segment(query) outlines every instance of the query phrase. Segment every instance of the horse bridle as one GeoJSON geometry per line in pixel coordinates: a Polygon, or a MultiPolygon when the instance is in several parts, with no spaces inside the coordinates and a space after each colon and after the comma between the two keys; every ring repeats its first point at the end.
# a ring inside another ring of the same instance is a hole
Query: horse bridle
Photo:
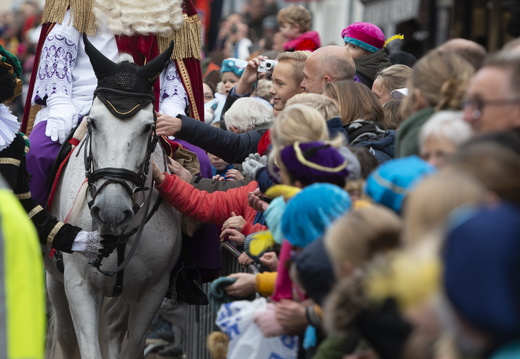
{"type": "MultiPolygon", "coordinates": [[[[144,202],[140,204],[137,203],[134,196],[139,192],[149,190],[145,185],[150,164],[151,155],[155,149],[158,141],[158,137],[156,131],[156,114],[153,110],[154,123],[151,128],[147,143],[146,157],[141,169],[137,172],[122,168],[107,167],[98,169],[93,169],[92,138],[92,127],[90,119],[87,119],[87,127],[86,144],[84,153],[85,175],[88,182],[88,187],[91,194],[92,198],[88,203],[89,208],[91,208],[97,196],[104,188],[110,184],[118,184],[122,186],[132,199],[134,215],[142,207],[144,202]],[[106,181],[98,188],[96,182],[102,179],[106,181]],[[127,181],[133,183],[135,187],[131,188],[127,181]]],[[[104,88],[98,88],[95,93],[100,92],[107,92],[114,93],[120,96],[139,96],[154,97],[147,94],[136,93],[104,88]]]]}
{"type": "MultiPolygon", "coordinates": [[[[113,270],[105,271],[100,268],[104,255],[100,254],[97,259],[92,265],[103,274],[109,276],[117,275],[116,281],[112,296],[118,296],[122,291],[123,271],[135,252],[145,225],[151,218],[161,203],[161,197],[158,198],[150,213],[148,213],[152,195],[152,190],[142,204],[137,204],[134,196],[137,192],[150,190],[145,184],[149,168],[151,155],[155,149],[158,141],[158,137],[156,131],[156,114],[153,110],[154,123],[151,128],[147,143],[146,158],[140,171],[136,172],[126,169],[109,167],[97,169],[93,169],[92,138],[92,126],[89,118],[87,121],[87,126],[86,145],[84,151],[85,173],[92,198],[88,203],[89,208],[91,208],[98,194],[109,184],[121,184],[132,199],[133,204],[133,211],[135,215],[144,204],[145,206],[145,212],[142,220],[139,226],[128,232],[116,237],[118,257],[118,267],[113,270]],[[127,239],[136,233],[136,238],[130,251],[128,256],[124,256],[127,239]],[[101,179],[106,180],[98,189],[95,183],[101,179]],[[135,187],[131,188],[126,181],[133,183],[135,187]]],[[[122,96],[142,97],[146,96],[154,100],[152,95],[143,94],[103,88],[98,88],[94,94],[101,91],[112,93],[122,96]]]]}

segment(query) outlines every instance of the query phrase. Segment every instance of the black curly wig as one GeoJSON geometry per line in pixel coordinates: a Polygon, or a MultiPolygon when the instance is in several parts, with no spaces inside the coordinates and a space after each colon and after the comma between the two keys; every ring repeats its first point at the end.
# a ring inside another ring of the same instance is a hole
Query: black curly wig
{"type": "Polygon", "coordinates": [[[0,103],[3,103],[14,96],[15,89],[16,85],[16,79],[10,74],[6,68],[0,66],[0,103]]]}

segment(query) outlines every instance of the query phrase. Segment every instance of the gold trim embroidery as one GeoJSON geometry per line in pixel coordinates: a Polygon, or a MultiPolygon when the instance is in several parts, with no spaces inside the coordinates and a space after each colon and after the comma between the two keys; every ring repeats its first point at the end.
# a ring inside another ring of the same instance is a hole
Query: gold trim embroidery
{"type": "Polygon", "coordinates": [[[48,247],[52,247],[52,244],[56,235],[63,226],[65,224],[62,222],[58,222],[54,227],[49,234],[47,238],[47,245],[48,247]]]}
{"type": "Polygon", "coordinates": [[[140,106],[140,104],[139,104],[135,106],[127,112],[119,112],[112,103],[108,100],[107,99],[107,103],[112,107],[115,112],[121,115],[126,115],[130,113],[140,106]]]}
{"type": "Polygon", "coordinates": [[[176,62],[179,70],[179,73],[183,80],[190,102],[190,108],[192,112],[192,117],[198,120],[201,120],[196,104],[196,103],[192,87],[191,86],[191,82],[190,77],[185,64],[182,60],[176,62]]]}
{"type": "Polygon", "coordinates": [[[14,158],[0,158],[0,164],[3,164],[14,165],[18,167],[19,167],[21,163],[21,161],[14,158]]]}
{"type": "Polygon", "coordinates": [[[21,200],[27,199],[31,198],[31,192],[25,192],[27,193],[16,194],[16,197],[21,200]]]}
{"type": "Polygon", "coordinates": [[[28,217],[31,218],[40,212],[44,210],[43,209],[40,205],[38,205],[32,209],[28,214],[28,217]]]}
{"type": "Polygon", "coordinates": [[[293,148],[295,152],[297,158],[300,163],[308,167],[325,172],[332,173],[336,173],[346,168],[347,164],[346,160],[343,164],[342,164],[336,167],[332,168],[319,165],[306,159],[303,154],[300,147],[300,141],[299,143],[298,141],[293,144],[293,148]]]}

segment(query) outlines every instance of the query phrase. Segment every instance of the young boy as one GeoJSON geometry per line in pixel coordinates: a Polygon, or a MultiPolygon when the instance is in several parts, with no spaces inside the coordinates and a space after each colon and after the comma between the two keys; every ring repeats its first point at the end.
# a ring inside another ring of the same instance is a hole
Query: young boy
{"type": "Polygon", "coordinates": [[[350,53],[356,65],[356,74],[362,83],[371,88],[378,72],[382,69],[392,65],[388,57],[388,53],[386,47],[385,36],[380,28],[373,24],[365,22],[357,22],[350,25],[343,30],[341,34],[348,52],[350,53]]]}
{"type": "Polygon", "coordinates": [[[280,29],[280,31],[287,40],[284,45],[284,51],[313,51],[320,47],[321,45],[319,34],[315,31],[309,31],[311,22],[311,14],[307,9],[299,5],[292,5],[282,9],[278,12],[277,19],[280,29]]]}

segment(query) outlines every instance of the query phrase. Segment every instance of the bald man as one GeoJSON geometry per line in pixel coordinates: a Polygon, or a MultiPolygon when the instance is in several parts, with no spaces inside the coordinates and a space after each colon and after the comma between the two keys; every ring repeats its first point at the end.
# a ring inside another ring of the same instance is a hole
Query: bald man
{"type": "Polygon", "coordinates": [[[356,70],[354,61],[347,51],[345,47],[332,45],[319,48],[310,55],[306,61],[303,69],[304,77],[300,85],[304,92],[322,94],[326,83],[344,80],[353,80],[355,75],[356,70]]]}
{"type": "Polygon", "coordinates": [[[438,47],[438,50],[448,52],[453,52],[464,58],[466,60],[477,70],[482,66],[484,60],[487,55],[486,49],[481,45],[473,41],[467,39],[459,38],[455,38],[447,41],[438,47]]]}

